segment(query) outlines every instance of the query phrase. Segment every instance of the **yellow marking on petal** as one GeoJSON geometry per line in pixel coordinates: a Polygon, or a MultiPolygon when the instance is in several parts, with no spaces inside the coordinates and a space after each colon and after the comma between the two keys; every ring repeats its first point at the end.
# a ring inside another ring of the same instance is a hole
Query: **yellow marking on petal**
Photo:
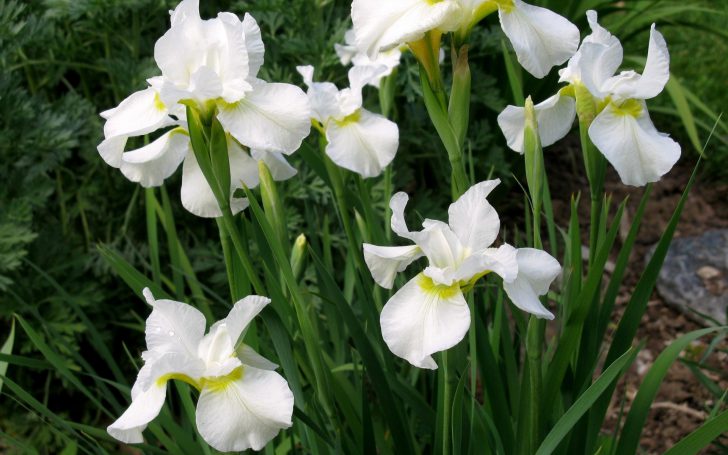
{"type": "Polygon", "coordinates": [[[489,269],[483,272],[476,275],[469,280],[465,281],[460,281],[459,284],[462,292],[467,292],[471,290],[479,279],[492,272],[489,269]]]}
{"type": "Polygon", "coordinates": [[[337,125],[341,127],[347,126],[348,125],[352,123],[355,123],[359,121],[361,116],[361,111],[359,108],[358,110],[340,120],[334,120],[337,125]]]}
{"type": "Polygon", "coordinates": [[[420,273],[417,283],[425,293],[437,295],[436,296],[441,299],[448,299],[456,295],[460,290],[460,286],[456,283],[449,286],[437,284],[430,278],[420,273]]]}
{"type": "Polygon", "coordinates": [[[195,380],[187,375],[179,373],[170,373],[159,377],[155,382],[160,387],[165,385],[167,381],[175,379],[182,381],[194,387],[199,390],[201,389],[201,385],[195,380]]]}
{"type": "Polygon", "coordinates": [[[515,6],[513,0],[495,0],[495,2],[500,10],[507,14],[512,12],[514,10],[515,6]]]}
{"type": "Polygon", "coordinates": [[[227,375],[222,377],[210,378],[203,378],[201,384],[202,388],[206,388],[212,392],[219,392],[223,391],[228,387],[234,382],[243,378],[244,370],[242,366],[240,366],[227,375]]]}
{"type": "Polygon", "coordinates": [[[629,99],[618,106],[612,102],[614,109],[615,114],[625,116],[631,116],[635,118],[639,117],[642,113],[643,109],[642,105],[637,100],[633,99],[629,99]]]}
{"type": "Polygon", "coordinates": [[[159,93],[155,93],[154,100],[154,108],[160,111],[166,111],[167,109],[166,105],[164,103],[161,99],[159,93]]]}
{"type": "Polygon", "coordinates": [[[494,12],[498,10],[499,4],[497,1],[487,1],[478,6],[473,13],[473,20],[471,26],[479,22],[487,16],[494,12]]]}
{"type": "Polygon", "coordinates": [[[573,86],[571,84],[560,89],[558,93],[562,96],[566,96],[570,97],[575,98],[575,91],[573,86]]]}

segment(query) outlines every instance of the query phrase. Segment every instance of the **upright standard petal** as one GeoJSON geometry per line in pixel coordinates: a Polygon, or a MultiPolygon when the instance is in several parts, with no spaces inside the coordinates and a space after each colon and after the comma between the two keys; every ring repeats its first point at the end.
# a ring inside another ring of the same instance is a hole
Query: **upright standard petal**
{"type": "Polygon", "coordinates": [[[662,92],[669,79],[669,54],[666,42],[661,33],[657,31],[652,23],[647,60],[643,74],[640,75],[633,71],[626,71],[612,78],[605,83],[606,89],[622,99],[634,98],[643,100],[653,98],[662,92]]]}
{"type": "Polygon", "coordinates": [[[421,368],[436,369],[437,365],[431,355],[436,352],[451,348],[462,340],[470,326],[470,312],[459,286],[438,286],[423,274],[419,274],[394,294],[383,308],[380,317],[383,338],[390,350],[396,355],[405,359],[413,365],[421,368]]]}
{"type": "Polygon", "coordinates": [[[528,72],[538,78],[544,77],[552,67],[566,62],[577,50],[580,38],[579,31],[576,26],[563,17],[547,9],[527,4],[519,0],[512,0],[512,4],[506,7],[499,7],[499,16],[502,29],[512,44],[519,62],[528,72]]]}
{"type": "Polygon", "coordinates": [[[244,329],[249,325],[253,318],[259,314],[261,310],[271,302],[270,298],[254,295],[250,295],[236,302],[226,318],[222,320],[226,325],[233,346],[235,345],[244,329]]]}
{"type": "Polygon", "coordinates": [[[192,306],[184,303],[165,299],[155,299],[149,288],[144,288],[143,293],[147,301],[153,308],[152,312],[146,321],[146,342],[148,350],[160,353],[176,353],[196,358],[198,345],[204,335],[206,323],[204,315],[198,310],[192,306]]]}
{"type": "Polygon", "coordinates": [[[253,86],[253,91],[248,93],[245,98],[234,104],[223,106],[218,115],[218,119],[226,131],[247,147],[290,154],[299,148],[304,138],[309,134],[311,113],[307,96],[301,89],[291,84],[277,83],[269,83],[258,80],[253,86]]]}
{"type": "Polygon", "coordinates": [[[245,45],[247,50],[248,60],[248,78],[255,78],[264,62],[264,54],[265,50],[261,35],[261,32],[256,20],[248,13],[246,13],[242,22],[245,39],[245,45]]]}
{"type": "Polygon", "coordinates": [[[405,270],[414,261],[423,256],[422,250],[417,245],[394,247],[378,246],[365,243],[363,247],[364,258],[375,282],[384,288],[391,289],[397,273],[405,270]]]}
{"type": "Polygon", "coordinates": [[[500,183],[499,179],[480,182],[472,186],[456,201],[450,205],[448,210],[450,227],[457,236],[464,247],[474,251],[482,250],[490,246],[496,240],[500,227],[499,215],[486,199],[492,190],[500,183]]]}
{"type": "Polygon", "coordinates": [[[404,210],[410,197],[404,192],[399,192],[394,194],[390,200],[391,218],[390,224],[392,231],[401,237],[413,240],[413,233],[408,230],[404,214],[404,210]]]}
{"type": "Polygon", "coordinates": [[[357,47],[364,50],[371,58],[375,58],[379,52],[388,50],[403,44],[419,40],[428,31],[443,27],[448,31],[453,26],[452,21],[458,17],[459,5],[453,0],[445,0],[433,2],[428,0],[353,0],[351,14],[357,47]]]}
{"type": "Polygon", "coordinates": [[[617,171],[623,183],[627,185],[640,186],[657,181],[672,168],[679,158],[681,153],[680,145],[668,136],[656,130],[643,103],[635,100],[629,100],[620,108],[611,103],[596,117],[589,129],[589,136],[593,142],[617,171]]]}
{"type": "Polygon", "coordinates": [[[139,149],[127,152],[122,155],[122,161],[119,167],[121,171],[130,181],[140,183],[144,188],[160,186],[164,180],[173,174],[191,150],[189,138],[186,131],[178,128],[165,134],[149,144],[139,149]]]}
{"type": "Polygon", "coordinates": [[[339,166],[359,174],[366,178],[378,176],[393,159],[396,154],[399,143],[399,133],[397,125],[393,122],[380,115],[361,109],[352,118],[348,118],[341,121],[332,121],[327,124],[326,135],[328,142],[325,153],[339,166]]]}
{"type": "Polygon", "coordinates": [[[554,315],[545,308],[539,300],[539,296],[546,294],[552,281],[561,273],[561,267],[557,260],[544,251],[530,248],[522,248],[517,250],[518,273],[515,279],[511,282],[504,280],[503,287],[512,302],[519,308],[540,318],[553,319],[554,315]]]}
{"type": "Polygon", "coordinates": [[[214,449],[225,452],[251,449],[260,451],[280,430],[291,426],[294,401],[292,393],[286,381],[278,373],[245,366],[237,378],[231,378],[212,383],[202,389],[197,406],[196,423],[199,433],[214,449]]]}
{"type": "MultiPolygon", "coordinates": [[[[568,134],[573,124],[576,113],[574,98],[557,94],[534,106],[538,126],[541,145],[545,147],[551,145],[568,134]]],[[[509,106],[499,114],[497,121],[507,141],[509,148],[523,155],[524,151],[525,108],[516,106],[509,106]]]]}

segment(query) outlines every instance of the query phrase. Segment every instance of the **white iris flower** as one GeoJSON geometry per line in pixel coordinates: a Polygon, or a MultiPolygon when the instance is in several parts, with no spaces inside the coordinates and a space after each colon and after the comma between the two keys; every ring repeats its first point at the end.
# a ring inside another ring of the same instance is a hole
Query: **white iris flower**
{"type": "Polygon", "coordinates": [[[539,302],[539,296],[544,295],[561,270],[559,263],[545,251],[529,248],[517,249],[506,243],[497,248],[491,247],[499,234],[500,222],[497,212],[486,200],[487,195],[499,184],[500,180],[489,180],[474,185],[449,207],[449,223],[426,219],[421,231],[410,231],[405,223],[404,210],[409,197],[403,192],[395,194],[389,203],[392,210],[391,228],[393,232],[416,243],[410,246],[389,247],[364,244],[364,257],[375,281],[382,287],[391,288],[397,273],[403,271],[413,262],[424,255],[428,261],[428,266],[396,292],[385,305],[380,316],[383,338],[393,353],[418,367],[433,369],[438,368],[431,354],[451,348],[463,339],[470,325],[470,312],[462,291],[472,288],[478,279],[493,271],[503,279],[503,288],[516,307],[542,318],[553,319],[553,315],[539,302]]]}
{"type": "Polygon", "coordinates": [[[111,436],[125,443],[143,443],[142,430],[158,415],[165,401],[167,382],[173,379],[182,380],[200,391],[196,412],[197,429],[206,442],[219,451],[259,450],[282,429],[292,426],[293,395],[284,378],[274,371],[277,366],[244,344],[235,349],[238,338],[256,315],[271,301],[267,297],[249,296],[236,303],[226,318],[215,323],[205,335],[205,316],[192,306],[171,300],[155,300],[148,288],[143,293],[153,309],[146,322],[146,337],[147,349],[142,355],[144,362],[131,391],[132,404],[107,430],[111,436]]]}
{"type": "MultiPolygon", "coordinates": [[[[571,128],[576,112],[573,96],[575,88],[585,88],[591,96],[597,110],[597,115],[590,124],[588,132],[592,141],[617,171],[623,183],[627,185],[640,186],[656,181],[670,170],[680,157],[681,147],[666,134],[658,132],[652,122],[646,107],[645,100],[655,97],[663,90],[669,78],[669,55],[665,39],[652,25],[645,69],[641,75],[633,71],[624,71],[615,75],[622,62],[623,50],[619,40],[598,24],[596,11],[588,11],[587,15],[592,31],[583,41],[578,51],[570,60],[566,68],[560,70],[560,81],[567,82],[571,85],[535,107],[542,144],[549,145],[566,135],[571,128]]],[[[497,119],[511,149],[523,154],[523,133],[525,118],[524,107],[508,106],[497,119]]]]}
{"type": "Polygon", "coordinates": [[[502,28],[514,48],[518,60],[527,71],[539,78],[544,77],[552,67],[563,63],[571,57],[577,49],[579,40],[579,31],[573,24],[561,16],[547,9],[527,4],[519,0],[442,0],[438,1],[424,0],[354,0],[352,4],[352,16],[357,48],[364,49],[372,59],[380,52],[422,39],[426,32],[435,30],[444,33],[460,30],[467,32],[486,15],[497,10],[502,28]]]}
{"type": "Polygon", "coordinates": [[[363,108],[362,90],[364,86],[384,73],[387,68],[380,66],[354,66],[348,72],[350,87],[340,91],[332,82],[313,82],[314,67],[310,66],[300,66],[296,67],[308,88],[308,95],[311,107],[312,118],[317,126],[325,135],[328,142],[325,151],[331,160],[337,165],[366,177],[378,176],[393,159],[397,151],[399,143],[399,132],[396,124],[382,115],[373,113],[363,108]]]}
{"type": "MultiPolygon", "coordinates": [[[[185,103],[194,103],[203,113],[215,115],[229,136],[228,141],[233,192],[244,184],[249,187],[257,185],[257,160],[263,160],[270,167],[273,177],[280,180],[296,174],[282,155],[293,153],[310,131],[310,109],[306,95],[301,89],[291,84],[269,83],[256,78],[264,57],[264,46],[259,28],[252,16],[246,14],[243,20],[230,13],[220,13],[215,19],[201,20],[197,0],[183,0],[171,14],[171,28],[156,42],[154,54],[162,75],[148,80],[149,87],[131,95],[118,106],[101,114],[105,119],[104,140],[98,147],[101,156],[110,165],[120,169],[127,178],[146,187],[158,186],[183,163],[182,204],[191,212],[202,217],[217,217],[222,215],[212,191],[206,181],[192,151],[187,130],[185,103]],[[146,135],[161,129],[168,130],[151,143],[138,149],[124,152],[129,138],[146,135]]],[[[231,199],[232,212],[238,212],[247,206],[245,199],[231,199]]]]}
{"type": "Polygon", "coordinates": [[[347,65],[351,64],[356,67],[384,67],[385,69],[380,72],[367,83],[379,89],[380,82],[382,78],[389,76],[392,72],[400,63],[402,52],[399,48],[394,48],[387,51],[379,52],[374,58],[370,58],[367,53],[357,48],[355,38],[354,31],[351,29],[345,33],[345,44],[336,43],[334,47],[342,65],[347,65]]]}

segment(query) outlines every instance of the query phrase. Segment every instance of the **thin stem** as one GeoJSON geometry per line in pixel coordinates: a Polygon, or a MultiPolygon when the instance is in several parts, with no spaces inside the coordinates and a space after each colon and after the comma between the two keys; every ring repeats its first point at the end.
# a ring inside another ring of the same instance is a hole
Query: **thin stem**
{"type": "Polygon", "coordinates": [[[440,373],[442,376],[442,383],[443,391],[441,396],[442,400],[441,412],[443,413],[442,420],[442,449],[441,453],[444,455],[450,455],[451,439],[451,419],[452,405],[450,377],[450,367],[448,359],[448,351],[444,350],[442,353],[442,367],[440,373]]]}

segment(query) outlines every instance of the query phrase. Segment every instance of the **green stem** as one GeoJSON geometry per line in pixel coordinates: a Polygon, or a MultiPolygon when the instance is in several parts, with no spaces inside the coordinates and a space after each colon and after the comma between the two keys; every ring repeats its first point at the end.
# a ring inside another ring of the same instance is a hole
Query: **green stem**
{"type": "Polygon", "coordinates": [[[528,411],[528,429],[526,449],[526,453],[532,453],[540,443],[540,436],[541,392],[542,386],[541,361],[544,325],[543,321],[532,315],[529,320],[527,332],[527,346],[529,393],[529,400],[527,405],[528,411]]]}
{"type": "Polygon", "coordinates": [[[452,408],[451,397],[452,394],[450,380],[450,368],[448,360],[448,351],[444,350],[442,353],[442,367],[440,371],[443,390],[441,397],[442,397],[441,411],[442,413],[442,449],[441,453],[444,455],[449,455],[451,444],[451,430],[450,425],[452,408]]]}

